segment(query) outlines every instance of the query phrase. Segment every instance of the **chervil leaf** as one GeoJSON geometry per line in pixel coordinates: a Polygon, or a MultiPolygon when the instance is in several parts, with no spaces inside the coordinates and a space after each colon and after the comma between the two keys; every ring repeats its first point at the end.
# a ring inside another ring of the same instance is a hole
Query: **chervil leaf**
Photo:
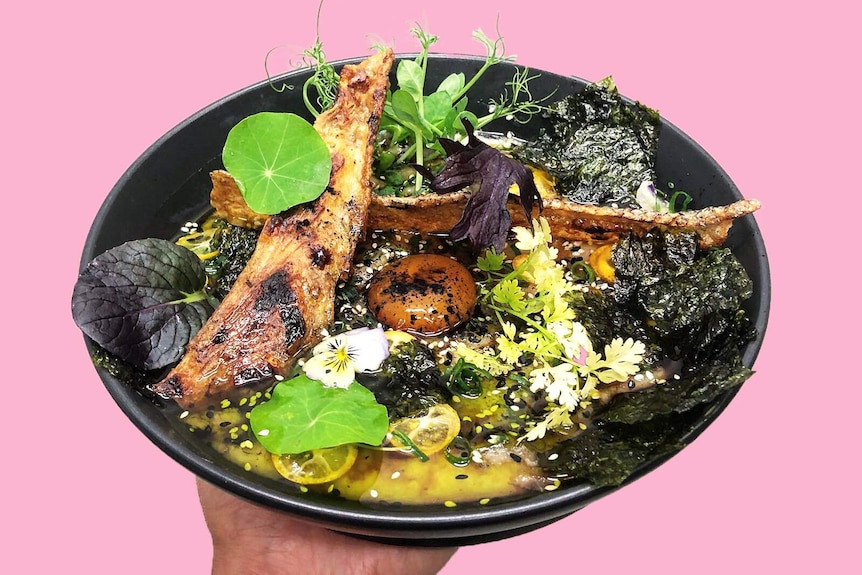
{"type": "Polygon", "coordinates": [[[506,204],[510,188],[514,183],[519,186],[521,203],[529,222],[534,201],[541,207],[541,199],[530,172],[524,165],[512,159],[477,139],[469,122],[463,122],[469,138],[467,146],[441,137],[439,141],[447,154],[443,169],[431,180],[431,188],[439,193],[454,192],[470,185],[478,186],[469,199],[460,220],[450,232],[450,236],[455,242],[468,238],[474,251],[478,253],[485,248],[492,247],[499,253],[503,250],[511,220],[506,204]]]}
{"type": "Polygon", "coordinates": [[[524,300],[524,293],[518,285],[517,280],[513,279],[504,279],[493,288],[492,293],[492,298],[498,303],[508,308],[517,313],[523,312],[526,308],[526,303],[524,300]]]}
{"type": "Polygon", "coordinates": [[[490,249],[485,252],[485,257],[481,256],[477,258],[477,266],[481,271],[489,272],[498,271],[502,269],[505,258],[505,254],[498,254],[492,249],[490,249]]]}
{"type": "Polygon", "coordinates": [[[95,258],[80,275],[73,292],[72,311],[74,321],[84,333],[107,351],[137,367],[157,370],[179,360],[188,342],[213,312],[215,303],[205,292],[206,277],[203,265],[194,253],[169,241],[160,239],[143,239],[129,242],[114,248],[95,258]]]}
{"type": "Polygon", "coordinates": [[[370,445],[379,445],[388,430],[389,421],[386,408],[378,404],[371,392],[356,382],[346,388],[324,387],[320,382],[310,379],[303,374],[292,379],[281,382],[274,387],[271,400],[255,407],[250,413],[250,423],[259,441],[267,451],[277,454],[293,454],[350,443],[364,443],[370,445]]]}

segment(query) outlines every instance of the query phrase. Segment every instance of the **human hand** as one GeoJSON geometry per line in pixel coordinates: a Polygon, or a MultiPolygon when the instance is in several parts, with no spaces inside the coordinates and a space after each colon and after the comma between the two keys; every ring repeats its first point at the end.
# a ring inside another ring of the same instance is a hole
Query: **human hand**
{"type": "Polygon", "coordinates": [[[283,513],[253,504],[236,497],[198,478],[198,491],[205,519],[213,540],[213,575],[266,575],[278,573],[300,573],[304,575],[352,575],[391,574],[430,575],[438,573],[454,553],[457,548],[423,548],[388,545],[355,538],[302,522],[283,513]]]}

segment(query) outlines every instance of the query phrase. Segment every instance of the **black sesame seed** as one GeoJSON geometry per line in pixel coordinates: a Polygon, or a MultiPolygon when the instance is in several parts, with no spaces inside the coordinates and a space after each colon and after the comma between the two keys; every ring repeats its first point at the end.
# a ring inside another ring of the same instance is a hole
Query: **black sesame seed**
{"type": "Polygon", "coordinates": [[[520,463],[522,460],[522,458],[518,455],[514,453],[509,453],[511,459],[517,463],[520,463]]]}

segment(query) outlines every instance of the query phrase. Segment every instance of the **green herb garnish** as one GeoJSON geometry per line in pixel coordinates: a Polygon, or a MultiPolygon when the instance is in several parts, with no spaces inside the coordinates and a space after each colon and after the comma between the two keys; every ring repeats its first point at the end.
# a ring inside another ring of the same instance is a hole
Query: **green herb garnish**
{"type": "Polygon", "coordinates": [[[444,455],[449,463],[457,467],[462,467],[468,465],[470,461],[471,448],[470,444],[463,436],[459,435],[444,449],[444,455]]]}
{"type": "Polygon", "coordinates": [[[465,398],[478,398],[482,393],[482,379],[492,379],[493,377],[489,372],[478,367],[459,358],[451,367],[447,369],[444,375],[448,387],[453,393],[465,398]]]}
{"type": "Polygon", "coordinates": [[[692,198],[689,194],[683,191],[677,191],[673,193],[668,202],[668,209],[671,213],[683,211],[687,210],[692,198]],[[677,208],[676,205],[677,198],[681,198],[682,203],[681,207],[677,208]]]}
{"type": "Polygon", "coordinates": [[[386,408],[377,403],[372,393],[354,381],[348,388],[325,387],[319,382],[311,379],[303,374],[278,384],[274,387],[271,400],[255,407],[250,413],[250,422],[255,435],[267,451],[278,454],[292,454],[350,443],[380,444],[387,432],[389,423],[386,408]]]}
{"type": "Polygon", "coordinates": [[[223,161],[226,168],[236,180],[246,202],[252,210],[264,214],[276,214],[292,207],[315,199],[323,192],[329,181],[331,169],[331,158],[327,145],[311,124],[295,114],[261,112],[245,118],[230,130],[223,151],[223,161]]]}
{"type": "Polygon", "coordinates": [[[425,462],[429,460],[429,456],[422,451],[405,433],[399,430],[393,430],[392,433],[393,437],[397,438],[409,451],[421,461],[425,462]]]}
{"type": "MultiPolygon", "coordinates": [[[[453,73],[446,77],[431,94],[425,95],[429,48],[439,39],[417,27],[410,31],[420,41],[421,51],[414,60],[401,60],[396,71],[398,88],[388,96],[380,126],[380,150],[378,154],[378,174],[389,184],[395,177],[398,186],[404,186],[403,168],[412,164],[428,167],[429,161],[438,159],[445,153],[439,142],[439,138],[460,139],[466,135],[463,125],[464,120],[477,129],[498,118],[504,117],[525,123],[536,113],[542,110],[541,101],[535,101],[529,89],[529,82],[536,77],[527,70],[516,72],[499,99],[491,102],[491,111],[480,118],[467,109],[467,93],[490,67],[502,62],[513,60],[514,56],[505,56],[505,47],[499,33],[494,41],[478,29],[472,36],[486,47],[486,58],[479,70],[468,80],[463,73],[453,73]]],[[[423,172],[415,173],[411,192],[404,190],[405,194],[421,192],[423,184],[423,172]]]]}

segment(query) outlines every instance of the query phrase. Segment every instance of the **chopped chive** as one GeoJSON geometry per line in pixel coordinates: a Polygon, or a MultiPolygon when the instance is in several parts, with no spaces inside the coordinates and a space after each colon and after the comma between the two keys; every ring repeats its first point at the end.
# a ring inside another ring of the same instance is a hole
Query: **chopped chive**
{"type": "Polygon", "coordinates": [[[465,438],[459,435],[448,445],[444,451],[444,455],[449,463],[455,466],[460,467],[468,465],[470,460],[470,454],[471,450],[469,444],[465,438]]]}
{"type": "Polygon", "coordinates": [[[406,434],[399,430],[393,430],[392,435],[398,439],[402,443],[422,462],[426,462],[429,458],[406,434]]]}
{"type": "Polygon", "coordinates": [[[671,213],[687,210],[690,202],[692,201],[692,197],[684,191],[677,191],[672,194],[668,203],[668,208],[671,213]],[[682,198],[682,206],[678,209],[675,207],[677,198],[682,198]]]}
{"type": "Polygon", "coordinates": [[[581,281],[588,284],[593,282],[596,278],[595,272],[589,264],[583,261],[575,261],[570,267],[573,277],[576,281],[581,281]]]}

